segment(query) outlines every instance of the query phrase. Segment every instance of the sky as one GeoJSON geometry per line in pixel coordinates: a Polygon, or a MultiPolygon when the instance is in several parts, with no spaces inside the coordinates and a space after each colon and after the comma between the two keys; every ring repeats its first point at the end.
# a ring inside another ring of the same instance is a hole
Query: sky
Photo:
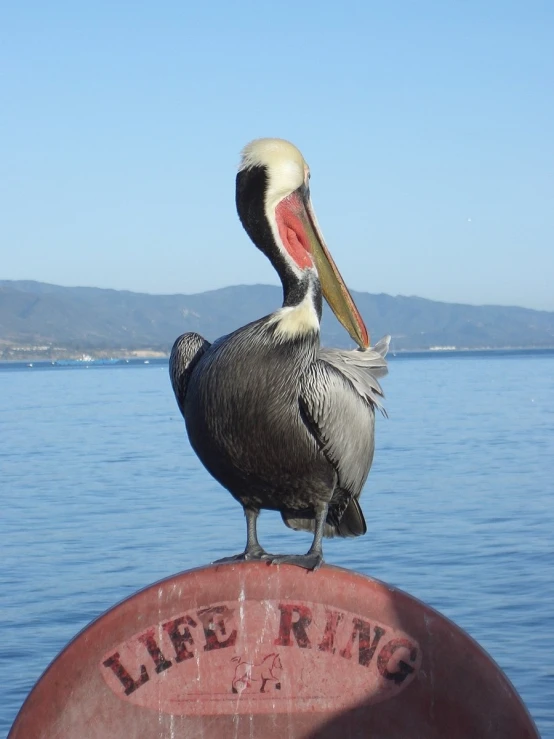
{"type": "Polygon", "coordinates": [[[250,243],[237,218],[234,203],[234,181],[241,148],[254,137],[273,136],[289,139],[300,148],[311,168],[311,196],[326,242],[351,289],[464,303],[514,305],[554,311],[554,3],[550,0],[424,0],[253,2],[244,0],[191,3],[183,0],[66,2],[24,2],[2,4],[0,15],[0,279],[30,279],[65,285],[84,285],[156,293],[192,293],[234,284],[279,283],[267,259],[250,243]]]}

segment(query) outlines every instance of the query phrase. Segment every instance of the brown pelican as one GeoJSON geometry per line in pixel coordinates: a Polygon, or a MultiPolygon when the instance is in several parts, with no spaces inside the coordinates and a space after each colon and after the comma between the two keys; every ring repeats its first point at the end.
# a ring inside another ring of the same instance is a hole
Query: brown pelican
{"type": "Polygon", "coordinates": [[[358,501],[373,459],[375,407],[380,408],[382,393],[377,378],[385,374],[389,336],[370,349],[367,329],[325,245],[309,197],[309,168],[297,148],[281,139],[258,139],[244,148],[236,180],[236,204],[241,223],[256,246],[268,257],[281,278],[284,296],[282,308],[210,344],[195,332],[177,338],[170,357],[170,377],[177,402],[185,420],[190,443],[207,470],[243,505],[247,521],[247,542],[245,552],[225,560],[266,559],[274,563],[287,562],[315,570],[322,562],[322,537],[364,535],[367,529],[358,501]],[[315,532],[312,545],[306,555],[270,555],[259,545],[256,527],[260,509],[279,510],[287,527],[315,532]],[[319,348],[322,294],[360,349],[351,351],[319,348]]]}

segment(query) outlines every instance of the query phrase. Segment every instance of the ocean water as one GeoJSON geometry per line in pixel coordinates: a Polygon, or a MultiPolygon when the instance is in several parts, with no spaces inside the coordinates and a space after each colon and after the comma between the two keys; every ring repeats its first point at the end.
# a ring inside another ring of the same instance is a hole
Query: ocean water
{"type": "MultiPolygon", "coordinates": [[[[118,601],[158,579],[243,549],[246,527],[240,506],[209,477],[191,450],[171,392],[166,363],[153,361],[149,364],[59,368],[0,365],[0,737],[4,737],[31,687],[51,660],[80,629],[118,601]]],[[[369,533],[360,539],[325,541],[325,560],[385,580],[434,606],[472,635],[504,669],[527,705],[544,739],[554,738],[554,672],[551,641],[554,628],[554,352],[502,353],[404,356],[391,358],[389,375],[384,381],[389,419],[377,418],[377,454],[362,500],[369,533]]],[[[276,513],[262,513],[259,537],[270,551],[306,551],[311,537],[287,530],[276,513]]]]}

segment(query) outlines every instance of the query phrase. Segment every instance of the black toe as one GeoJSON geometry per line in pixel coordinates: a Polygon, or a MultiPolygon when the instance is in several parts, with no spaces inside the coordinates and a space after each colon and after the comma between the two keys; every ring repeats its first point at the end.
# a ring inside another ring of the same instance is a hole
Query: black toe
{"type": "Polygon", "coordinates": [[[318,569],[324,561],[322,553],[314,552],[303,555],[281,555],[273,556],[270,560],[270,564],[289,564],[298,566],[310,570],[314,571],[318,569]]]}

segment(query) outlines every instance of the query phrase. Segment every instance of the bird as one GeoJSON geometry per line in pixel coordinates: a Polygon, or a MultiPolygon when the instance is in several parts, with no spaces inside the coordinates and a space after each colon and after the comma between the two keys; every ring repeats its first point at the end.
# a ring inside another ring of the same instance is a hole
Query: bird
{"type": "Polygon", "coordinates": [[[244,552],[217,561],[267,560],[268,564],[291,564],[315,571],[323,562],[322,537],[355,537],[365,534],[367,529],[359,499],[373,460],[375,411],[383,410],[383,392],[378,380],[387,373],[388,336],[371,348],[367,328],[326,246],[311,203],[310,170],[299,149],[284,139],[263,138],[254,140],[243,149],[236,179],[236,203],[239,219],[254,245],[268,257],[283,283],[283,306],[211,343],[197,333],[186,333],[176,338],[169,360],[170,381],[193,449],[210,474],[243,506],[247,525],[247,540],[244,552]],[[278,510],[288,528],[313,532],[312,544],[307,554],[273,554],[266,552],[258,541],[257,522],[261,510],[278,510]],[[359,348],[344,350],[321,347],[320,328],[323,296],[359,348]]]}

